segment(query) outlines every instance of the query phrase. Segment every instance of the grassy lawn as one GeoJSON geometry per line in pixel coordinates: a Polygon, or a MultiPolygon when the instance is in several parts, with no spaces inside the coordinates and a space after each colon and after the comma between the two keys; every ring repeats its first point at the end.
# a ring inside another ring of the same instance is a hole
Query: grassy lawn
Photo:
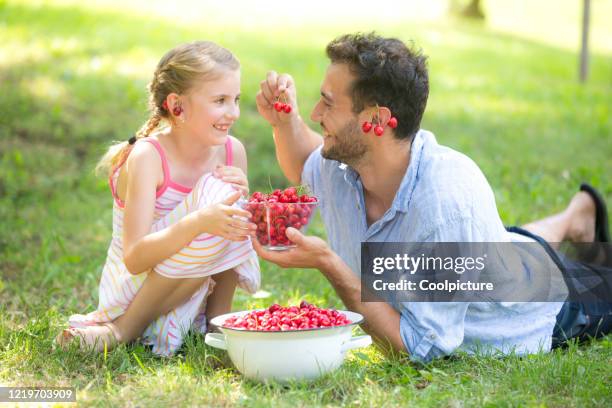
{"type": "MultiPolygon", "coordinates": [[[[455,21],[366,24],[283,26],[282,22],[264,27],[239,26],[229,29],[213,18],[210,23],[140,15],[132,10],[104,10],[98,1],[83,7],[67,2],[0,2],[0,268],[0,385],[75,386],[81,405],[165,406],[183,404],[195,405],[296,406],[331,405],[384,406],[600,406],[612,404],[612,337],[538,356],[496,358],[461,355],[422,366],[400,359],[387,359],[373,347],[349,355],[342,369],[312,383],[263,385],[243,379],[230,365],[225,354],[205,345],[202,337],[191,335],[178,355],[169,359],[158,358],[140,346],[121,347],[105,356],[52,350],[52,339],[72,313],[93,310],[97,304],[97,286],[111,231],[111,197],[105,180],[93,177],[94,163],[112,140],[126,140],[145,119],[145,86],[161,54],[178,43],[201,38],[215,40],[235,52],[242,64],[242,116],[232,133],[245,143],[249,157],[249,175],[252,189],[287,186],[276,162],[269,127],[258,116],[253,98],[268,69],[289,72],[296,79],[302,116],[307,117],[316,99],[327,62],[323,50],[326,43],[341,32],[373,29],[418,44],[430,58],[431,95],[423,126],[436,134],[440,142],[465,152],[479,164],[494,189],[500,213],[505,224],[520,224],[562,209],[582,180],[595,184],[612,204],[612,120],[612,57],[606,50],[593,53],[588,84],[577,84],[577,52],[481,25],[455,21]]],[[[271,296],[259,300],[239,291],[232,307],[236,310],[306,300],[328,307],[342,307],[340,300],[316,270],[285,270],[262,261],[263,287],[271,296]]],[[[324,227],[318,219],[309,232],[325,237],[324,227]]]]}

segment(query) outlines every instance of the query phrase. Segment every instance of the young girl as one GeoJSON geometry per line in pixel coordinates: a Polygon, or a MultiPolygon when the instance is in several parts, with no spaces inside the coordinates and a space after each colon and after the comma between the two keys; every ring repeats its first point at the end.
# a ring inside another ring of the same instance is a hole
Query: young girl
{"type": "Polygon", "coordinates": [[[205,333],[207,319],[229,311],[236,284],[250,292],[257,290],[260,280],[259,263],[248,236],[257,226],[245,220],[249,213],[233,205],[248,190],[246,154],[243,145],[227,133],[239,116],[240,76],[239,63],[229,51],[211,42],[195,42],[174,48],[160,60],[148,89],[151,116],[139,132],[127,142],[111,147],[97,167],[107,170],[113,197],[113,233],[99,287],[99,304],[97,310],[86,315],[72,315],[69,320],[70,327],[59,334],[56,341],[63,346],[77,338],[81,347],[100,351],[140,337],[158,354],[171,355],[181,345],[184,334],[191,327],[205,333]],[[158,129],[162,121],[169,126],[158,129]]]}

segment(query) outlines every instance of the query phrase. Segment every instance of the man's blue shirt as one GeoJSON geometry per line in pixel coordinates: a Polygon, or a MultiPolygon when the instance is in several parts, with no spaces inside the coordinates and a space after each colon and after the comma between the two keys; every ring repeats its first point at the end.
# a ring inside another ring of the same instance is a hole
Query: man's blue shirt
{"type": "MultiPolygon", "coordinates": [[[[361,242],[511,242],[514,236],[506,231],[498,214],[493,193],[485,177],[475,163],[465,155],[439,144],[432,133],[421,129],[414,137],[409,165],[391,206],[381,218],[367,226],[363,189],[359,176],[352,168],[336,161],[324,159],[321,155],[320,147],[311,154],[304,165],[302,180],[320,200],[320,210],[326,229],[330,246],[345,262],[355,274],[360,275],[361,261],[361,242]]],[[[400,326],[402,340],[412,358],[418,361],[428,361],[436,357],[450,354],[458,349],[473,352],[479,349],[506,353],[513,350],[521,354],[550,350],[552,331],[562,303],[556,302],[513,303],[509,302],[445,302],[404,302],[393,305],[401,315],[400,326]]]]}

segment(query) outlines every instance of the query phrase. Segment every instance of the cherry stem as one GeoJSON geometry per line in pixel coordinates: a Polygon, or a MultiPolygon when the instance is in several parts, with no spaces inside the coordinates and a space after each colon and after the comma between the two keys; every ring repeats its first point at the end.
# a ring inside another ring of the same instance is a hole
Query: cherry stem
{"type": "Polygon", "coordinates": [[[381,125],[380,116],[380,109],[378,105],[379,104],[376,104],[376,108],[377,112],[373,113],[371,117],[371,121],[374,125],[375,122],[377,125],[381,125]]]}

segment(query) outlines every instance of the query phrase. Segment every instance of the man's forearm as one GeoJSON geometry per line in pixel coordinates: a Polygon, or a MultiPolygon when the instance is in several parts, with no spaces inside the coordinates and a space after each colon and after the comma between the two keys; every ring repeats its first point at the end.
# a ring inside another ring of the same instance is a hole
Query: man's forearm
{"type": "Polygon", "coordinates": [[[309,155],[322,143],[322,137],[307,126],[300,116],[296,116],[293,120],[279,124],[273,127],[273,132],[277,159],[284,174],[293,184],[299,184],[301,180],[301,175],[304,164],[309,155]]]}
{"type": "Polygon", "coordinates": [[[333,254],[329,258],[325,264],[320,267],[321,271],[332,285],[348,309],[363,315],[365,320],[361,326],[366,333],[370,334],[379,345],[386,349],[390,347],[396,352],[401,351],[405,352],[406,350],[400,335],[400,316],[398,312],[388,304],[383,302],[371,302],[365,303],[361,301],[361,281],[337,255],[333,254]]]}

